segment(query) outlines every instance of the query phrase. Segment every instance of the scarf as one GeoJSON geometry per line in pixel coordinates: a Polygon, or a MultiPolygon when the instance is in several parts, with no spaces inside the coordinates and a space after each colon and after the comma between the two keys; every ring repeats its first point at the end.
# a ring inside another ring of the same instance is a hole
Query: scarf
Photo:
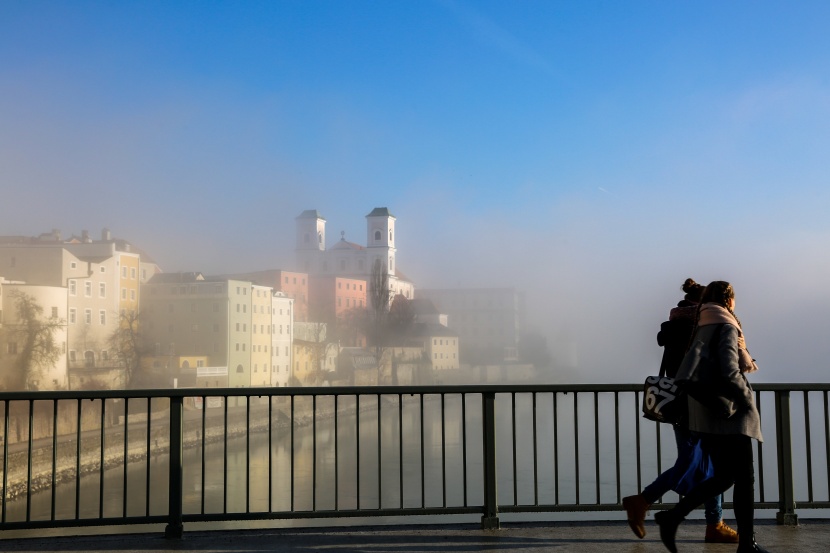
{"type": "Polygon", "coordinates": [[[756,363],[747,350],[746,343],[739,323],[734,315],[727,309],[719,304],[711,303],[705,303],[700,310],[700,317],[698,322],[698,326],[702,326],[716,324],[730,324],[734,326],[738,329],[738,360],[739,368],[742,373],[751,373],[758,370],[756,363]]]}

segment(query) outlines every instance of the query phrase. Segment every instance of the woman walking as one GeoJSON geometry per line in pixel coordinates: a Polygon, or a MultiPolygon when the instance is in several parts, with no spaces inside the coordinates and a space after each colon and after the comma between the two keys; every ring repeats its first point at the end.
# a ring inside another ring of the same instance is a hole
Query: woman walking
{"type": "Polygon", "coordinates": [[[722,493],[734,484],[733,501],[739,536],[738,553],[769,553],[754,541],[754,468],[752,438],[762,442],[759,413],[755,405],[753,392],[744,374],[757,369],[746,348],[739,321],[734,314],[735,298],[733,287],[728,282],[714,281],[707,286],[702,295],[692,347],[680,367],[678,379],[704,383],[711,394],[732,399],[737,412],[727,418],[689,396],[689,430],[699,436],[703,450],[710,455],[714,470],[714,476],[697,485],[671,509],[655,514],[655,520],[659,527],[661,540],[670,552],[677,553],[675,538],[678,526],[692,510],[709,498],[722,493]]]}
{"type": "MultiPolygon", "coordinates": [[[[682,495],[688,493],[690,484],[701,477],[699,470],[702,454],[697,436],[692,435],[684,424],[672,425],[677,448],[677,458],[675,464],[663,472],[639,494],[623,498],[622,503],[627,515],[629,525],[636,536],[642,539],[646,534],[645,517],[651,505],[671,489],[682,495]]],[[[657,337],[658,344],[664,348],[660,372],[671,378],[675,378],[694,330],[698,306],[705,287],[688,278],[681,287],[686,296],[670,311],[669,320],[663,323],[657,337]]],[[[707,523],[704,540],[709,543],[738,543],[738,533],[723,522],[721,495],[705,499],[703,504],[707,523]]]]}

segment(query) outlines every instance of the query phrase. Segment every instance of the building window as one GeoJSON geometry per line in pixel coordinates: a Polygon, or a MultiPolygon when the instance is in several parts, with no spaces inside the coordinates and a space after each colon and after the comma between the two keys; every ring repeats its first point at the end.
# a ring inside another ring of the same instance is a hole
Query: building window
{"type": "Polygon", "coordinates": [[[380,230],[376,230],[374,233],[374,240],[376,241],[380,241],[381,239],[381,234],[380,230]]]}
{"type": "Polygon", "coordinates": [[[77,263],[75,262],[70,262],[70,268],[72,269],[76,269],[77,267],[77,263]]]}
{"type": "Polygon", "coordinates": [[[136,291],[135,289],[131,289],[130,292],[130,299],[131,301],[135,301],[136,299],[136,291]]]}
{"type": "Polygon", "coordinates": [[[99,283],[99,297],[104,298],[106,297],[106,283],[101,282],[103,283],[99,283]]]}
{"type": "Polygon", "coordinates": [[[136,268],[132,267],[131,269],[130,267],[130,278],[134,280],[134,278],[135,280],[137,275],[136,268]]]}
{"type": "Polygon", "coordinates": [[[85,324],[91,324],[92,317],[92,313],[91,309],[85,309],[85,324]]]}
{"type": "Polygon", "coordinates": [[[127,298],[127,290],[126,288],[122,288],[121,291],[121,298],[122,300],[126,300],[127,298]]]}
{"type": "Polygon", "coordinates": [[[76,296],[76,282],[73,278],[68,281],[69,292],[70,296],[76,296]]]}
{"type": "Polygon", "coordinates": [[[106,311],[104,310],[99,310],[99,318],[100,324],[105,325],[106,325],[106,311]]]}
{"type": "Polygon", "coordinates": [[[69,323],[73,325],[76,321],[76,309],[74,308],[70,308],[69,311],[69,323]]]}
{"type": "Polygon", "coordinates": [[[76,351],[74,350],[70,350],[69,353],[69,361],[74,362],[76,361],[76,351]]]}
{"type": "Polygon", "coordinates": [[[124,266],[122,268],[122,278],[126,279],[127,277],[127,268],[128,267],[124,266]]]}
{"type": "Polygon", "coordinates": [[[54,306],[51,309],[51,318],[53,318],[53,319],[58,317],[58,308],[54,306]]]}

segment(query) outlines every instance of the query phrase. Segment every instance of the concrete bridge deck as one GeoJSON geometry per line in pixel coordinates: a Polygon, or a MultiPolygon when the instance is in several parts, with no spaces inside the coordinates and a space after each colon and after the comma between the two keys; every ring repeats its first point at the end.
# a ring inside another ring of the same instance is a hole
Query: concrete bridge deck
{"type": "MultiPolygon", "coordinates": [[[[478,525],[389,526],[217,531],[188,531],[182,540],[168,540],[160,533],[91,535],[83,536],[49,536],[43,531],[38,538],[17,538],[8,533],[0,538],[0,550],[19,552],[75,552],[92,553],[169,552],[192,551],[216,553],[246,552],[311,553],[438,553],[451,551],[501,553],[513,552],[530,553],[552,552],[661,553],[667,551],[660,543],[656,525],[650,521],[647,526],[648,535],[642,540],[635,539],[625,522],[593,522],[503,523],[501,530],[481,530],[478,525]]],[[[830,519],[803,520],[798,527],[778,526],[772,521],[760,521],[756,527],[757,541],[773,553],[794,552],[824,552],[830,550],[830,519]]],[[[677,541],[680,552],[730,553],[735,551],[736,545],[705,544],[702,539],[705,527],[702,521],[688,521],[680,527],[677,541]]]]}

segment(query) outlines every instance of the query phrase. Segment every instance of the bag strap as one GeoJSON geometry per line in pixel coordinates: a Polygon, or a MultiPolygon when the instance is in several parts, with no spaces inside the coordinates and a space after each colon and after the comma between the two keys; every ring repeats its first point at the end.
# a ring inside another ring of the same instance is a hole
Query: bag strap
{"type": "MultiPolygon", "coordinates": [[[[663,327],[668,321],[661,324],[661,331],[659,331],[657,336],[658,344],[664,348],[664,352],[666,347],[665,343],[661,343],[661,334],[663,331],[663,327]]],[[[665,364],[661,362],[660,371],[659,369],[658,377],[662,379],[666,374],[666,369],[665,364]]]]}

